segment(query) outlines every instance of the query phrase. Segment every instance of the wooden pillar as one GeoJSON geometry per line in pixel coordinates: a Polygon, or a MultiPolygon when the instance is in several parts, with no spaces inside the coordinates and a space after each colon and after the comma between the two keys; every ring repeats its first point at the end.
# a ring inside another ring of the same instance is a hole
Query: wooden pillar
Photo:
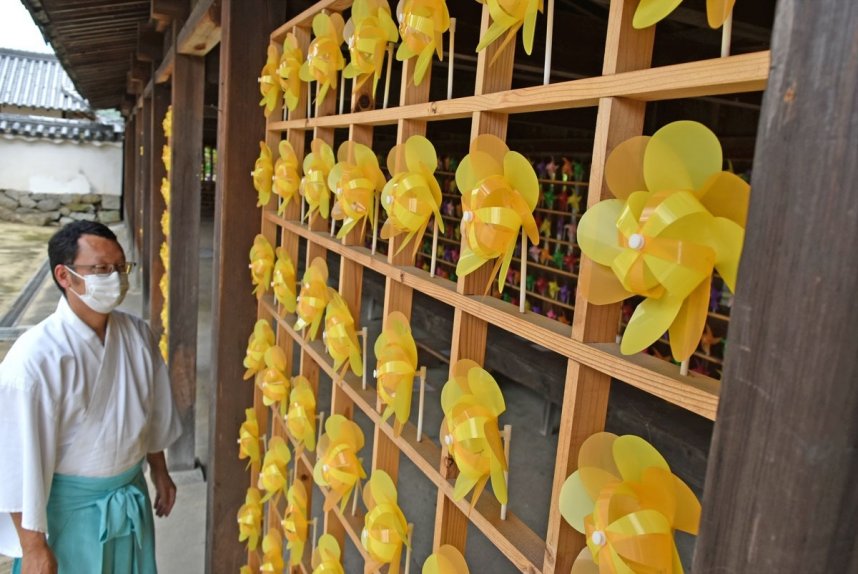
{"type": "Polygon", "coordinates": [[[165,271],[160,255],[160,248],[165,238],[161,225],[161,217],[166,207],[161,191],[162,179],[167,175],[161,154],[166,141],[162,123],[170,103],[170,88],[162,84],[155,84],[153,88],[150,139],[151,172],[150,181],[150,214],[149,235],[150,249],[147,263],[149,270],[149,323],[157,339],[165,331],[160,315],[164,302],[159,283],[165,271]]]}
{"type": "Polygon", "coordinates": [[[183,435],[170,449],[170,467],[178,469],[191,469],[195,463],[195,432],[196,360],[199,277],[200,178],[202,163],[203,113],[204,93],[204,63],[202,58],[177,54],[172,78],[173,130],[171,173],[170,269],[169,362],[170,375],[183,426],[183,435]]]}
{"type": "MultiPolygon", "coordinates": [[[[124,134],[123,151],[123,198],[124,218],[129,232],[132,235],[129,247],[133,252],[134,215],[135,204],[135,178],[136,170],[135,165],[137,144],[136,146],[136,116],[132,114],[127,120],[124,134]]],[[[130,258],[133,254],[125,254],[130,258]]]]}
{"type": "Polygon", "coordinates": [[[152,190],[152,165],[155,159],[160,157],[152,150],[153,105],[152,96],[143,98],[142,115],[141,114],[143,143],[140,150],[141,172],[140,202],[142,217],[140,227],[142,231],[140,261],[140,271],[142,278],[142,316],[148,316],[150,305],[150,283],[151,269],[150,264],[152,249],[152,225],[153,219],[151,202],[152,190]]]}
{"type": "Polygon", "coordinates": [[[264,123],[259,97],[257,78],[265,62],[264,43],[253,49],[248,48],[249,39],[265,38],[284,17],[282,3],[271,0],[223,0],[221,18],[219,109],[217,143],[218,155],[215,212],[212,317],[212,388],[210,414],[206,541],[206,573],[236,573],[247,560],[245,549],[239,542],[235,514],[244,501],[248,480],[246,462],[238,459],[237,433],[247,408],[253,404],[254,389],[251,381],[243,381],[245,348],[257,316],[257,301],[253,295],[247,270],[249,249],[259,229],[260,211],[257,207],[250,172],[253,168],[264,123]]]}
{"type": "Polygon", "coordinates": [[[771,75],[762,106],[755,154],[749,217],[732,316],[718,415],[709,457],[701,527],[693,568],[694,573],[751,572],[858,572],[858,496],[854,485],[858,468],[858,340],[854,335],[858,309],[851,298],[858,289],[858,228],[853,184],[858,178],[858,99],[858,60],[855,56],[858,25],[858,5],[830,0],[808,3],[792,0],[778,2],[773,34],[771,75]]]}
{"type": "Polygon", "coordinates": [[[142,254],[143,219],[144,179],[143,174],[145,170],[144,165],[144,151],[146,144],[144,128],[146,123],[142,104],[142,100],[138,100],[136,108],[135,135],[135,167],[134,186],[135,190],[133,239],[134,259],[139,261],[142,254]]]}

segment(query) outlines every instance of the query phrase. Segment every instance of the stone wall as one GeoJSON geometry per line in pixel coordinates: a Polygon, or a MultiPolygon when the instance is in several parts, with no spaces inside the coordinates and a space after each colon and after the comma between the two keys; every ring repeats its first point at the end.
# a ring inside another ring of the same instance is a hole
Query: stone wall
{"type": "Polygon", "coordinates": [[[76,220],[98,221],[107,224],[115,223],[121,221],[121,197],[116,195],[84,194],[52,194],[7,190],[0,190],[0,220],[20,223],[37,226],[61,226],[76,220]]]}

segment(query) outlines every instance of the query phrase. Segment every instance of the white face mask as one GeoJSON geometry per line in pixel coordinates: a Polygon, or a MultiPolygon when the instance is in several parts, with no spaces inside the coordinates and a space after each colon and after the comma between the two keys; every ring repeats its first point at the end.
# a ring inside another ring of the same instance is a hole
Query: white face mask
{"type": "Polygon", "coordinates": [[[128,278],[126,274],[121,274],[117,271],[104,275],[90,275],[82,276],[66,266],[68,271],[85,282],[85,293],[81,294],[69,288],[84,304],[97,313],[107,314],[114,310],[123,300],[128,289],[128,278]]]}

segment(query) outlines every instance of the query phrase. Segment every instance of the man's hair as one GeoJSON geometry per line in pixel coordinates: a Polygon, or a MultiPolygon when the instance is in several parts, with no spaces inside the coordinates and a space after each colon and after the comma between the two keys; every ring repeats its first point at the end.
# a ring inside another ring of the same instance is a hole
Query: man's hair
{"type": "Polygon", "coordinates": [[[78,241],[82,235],[92,235],[102,237],[118,243],[116,235],[108,227],[101,223],[90,221],[75,221],[64,226],[51,237],[48,244],[48,252],[51,275],[58,288],[65,294],[65,290],[58,282],[54,272],[57,265],[73,265],[79,249],[78,241]]]}

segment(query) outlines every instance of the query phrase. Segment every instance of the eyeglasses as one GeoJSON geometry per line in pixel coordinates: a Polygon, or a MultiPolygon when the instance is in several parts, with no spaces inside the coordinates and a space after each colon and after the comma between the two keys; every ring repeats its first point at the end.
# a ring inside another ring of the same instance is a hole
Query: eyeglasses
{"type": "Polygon", "coordinates": [[[76,270],[87,270],[86,274],[101,275],[108,275],[114,272],[117,272],[122,275],[126,275],[130,273],[137,264],[134,262],[126,262],[128,263],[113,265],[115,264],[83,265],[66,265],[66,267],[76,270]]]}

